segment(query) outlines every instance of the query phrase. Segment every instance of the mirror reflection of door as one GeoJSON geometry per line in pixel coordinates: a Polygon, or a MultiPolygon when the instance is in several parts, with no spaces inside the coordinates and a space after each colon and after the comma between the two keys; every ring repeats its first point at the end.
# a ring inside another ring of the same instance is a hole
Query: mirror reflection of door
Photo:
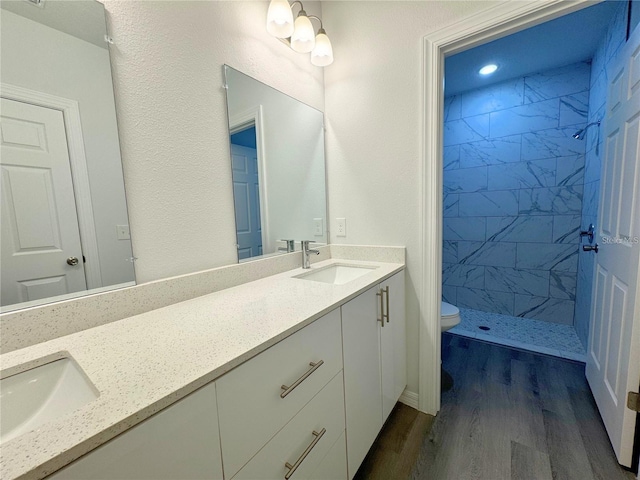
{"type": "Polygon", "coordinates": [[[86,290],[86,283],[64,120],[62,112],[56,110],[2,98],[1,103],[2,116],[0,122],[1,139],[0,156],[2,197],[1,248],[2,274],[1,283],[2,287],[0,301],[3,306],[86,290]]]}
{"type": "Polygon", "coordinates": [[[238,259],[241,260],[252,257],[262,255],[263,251],[260,212],[260,202],[257,146],[255,125],[245,126],[231,132],[231,146],[233,189],[235,206],[236,228],[238,248],[238,259]]]}

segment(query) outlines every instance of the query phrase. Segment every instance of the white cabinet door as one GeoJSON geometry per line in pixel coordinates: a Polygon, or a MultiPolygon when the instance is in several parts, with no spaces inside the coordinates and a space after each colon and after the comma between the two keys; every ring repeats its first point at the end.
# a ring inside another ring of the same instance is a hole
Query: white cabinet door
{"type": "Polygon", "coordinates": [[[380,327],[377,295],[379,287],[375,286],[342,306],[343,357],[344,369],[348,468],[349,478],[353,477],[379,432],[382,426],[382,412],[380,346],[380,327]]]}
{"type": "Polygon", "coordinates": [[[381,341],[380,345],[381,353],[382,413],[383,422],[386,420],[406,387],[406,341],[404,283],[404,270],[383,282],[380,286],[383,295],[385,315],[385,325],[381,329],[381,341]]]}
{"type": "Polygon", "coordinates": [[[68,466],[47,478],[51,480],[189,480],[223,479],[214,382],[204,387],[87,454],[68,466]]]}

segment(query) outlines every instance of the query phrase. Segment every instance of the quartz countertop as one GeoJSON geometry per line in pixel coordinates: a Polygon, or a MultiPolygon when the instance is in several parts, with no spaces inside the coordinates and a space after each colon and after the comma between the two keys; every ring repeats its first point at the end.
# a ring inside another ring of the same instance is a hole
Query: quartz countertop
{"type": "Polygon", "coordinates": [[[308,270],[296,269],[28,347],[1,355],[0,363],[3,373],[29,369],[57,358],[72,356],[100,393],[98,398],[72,413],[32,431],[3,443],[0,449],[0,479],[41,479],[152,415],[210,382],[404,268],[405,264],[333,259],[313,264],[312,271],[335,263],[377,267],[356,279],[341,285],[336,285],[294,278],[308,270]]]}

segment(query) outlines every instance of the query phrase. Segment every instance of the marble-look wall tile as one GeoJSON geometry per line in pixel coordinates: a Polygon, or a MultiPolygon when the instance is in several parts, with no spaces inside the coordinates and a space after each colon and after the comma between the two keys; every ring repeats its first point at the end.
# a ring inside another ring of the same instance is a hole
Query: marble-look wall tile
{"type": "Polygon", "coordinates": [[[573,126],[558,128],[523,134],[522,136],[521,155],[523,161],[562,157],[573,155],[583,155],[585,152],[585,142],[574,139],[572,135],[581,128],[584,128],[585,124],[581,124],[573,126]]]}
{"type": "Polygon", "coordinates": [[[458,245],[456,241],[444,240],[443,243],[443,263],[458,263],[458,245]]]}
{"type": "Polygon", "coordinates": [[[537,244],[517,243],[517,253],[516,268],[527,269],[545,270],[549,271],[553,270],[569,272],[577,272],[578,249],[578,245],[570,244],[537,244]]]}
{"type": "Polygon", "coordinates": [[[566,157],[558,157],[556,160],[556,186],[564,186],[581,185],[584,183],[585,165],[585,155],[573,155],[566,157]]]}
{"type": "Polygon", "coordinates": [[[482,140],[489,136],[489,115],[485,114],[444,123],[444,146],[460,144],[475,141],[482,140]]]}
{"type": "Polygon", "coordinates": [[[601,162],[602,156],[600,155],[601,149],[599,149],[597,153],[595,148],[591,148],[593,149],[588,150],[585,156],[584,185],[585,184],[600,180],[601,176],[601,162]]]}
{"type": "Polygon", "coordinates": [[[600,181],[596,181],[584,185],[583,203],[583,207],[582,212],[583,216],[597,217],[598,213],[599,204],[600,196],[600,181]]]}
{"type": "Polygon", "coordinates": [[[443,264],[442,276],[444,285],[466,287],[483,289],[485,285],[484,275],[485,277],[485,268],[482,266],[455,264],[443,264]]]}
{"type": "Polygon", "coordinates": [[[488,167],[478,167],[474,168],[465,168],[453,170],[445,170],[443,187],[445,193],[475,192],[487,190],[487,171],[488,167]]]}
{"type": "Polygon", "coordinates": [[[532,103],[589,90],[589,81],[590,65],[585,62],[581,62],[541,73],[525,77],[525,103],[532,103]]]}
{"type": "Polygon", "coordinates": [[[552,243],[553,221],[553,216],[524,216],[498,217],[487,217],[486,229],[487,241],[496,242],[523,242],[552,243]]]}
{"type": "Polygon", "coordinates": [[[452,286],[442,285],[442,300],[453,305],[457,305],[457,288],[452,286]]]}
{"type": "Polygon", "coordinates": [[[582,123],[586,123],[588,117],[589,101],[589,91],[587,90],[582,92],[566,96],[560,98],[560,119],[559,126],[562,127],[582,123]]]}
{"type": "Polygon", "coordinates": [[[481,289],[473,289],[462,287],[457,287],[457,307],[466,308],[509,315],[514,315],[514,294],[510,293],[502,292],[489,291],[481,289]]]}
{"type": "Polygon", "coordinates": [[[582,200],[583,186],[578,186],[525,189],[519,190],[519,213],[527,215],[555,215],[580,214],[582,209],[582,200]]]}
{"type": "Polygon", "coordinates": [[[455,95],[446,97],[444,101],[444,121],[446,122],[460,119],[462,115],[461,114],[461,106],[462,104],[460,95],[455,95]]]}
{"type": "Polygon", "coordinates": [[[443,149],[443,162],[445,170],[454,169],[460,168],[460,145],[444,146],[443,149]]]}
{"type": "Polygon", "coordinates": [[[445,194],[443,201],[443,215],[446,217],[457,217],[458,213],[459,195],[457,194],[445,194]]]}
{"type": "Polygon", "coordinates": [[[471,142],[460,145],[460,167],[465,168],[480,166],[519,162],[521,154],[521,135],[514,135],[496,139],[471,142]]]}
{"type": "Polygon", "coordinates": [[[514,315],[527,318],[531,318],[569,325],[573,323],[574,307],[574,301],[559,299],[548,297],[540,297],[515,294],[515,302],[514,315]]]}
{"type": "Polygon", "coordinates": [[[553,99],[494,112],[490,114],[490,137],[495,138],[517,134],[531,132],[558,127],[559,123],[559,99],[553,99]]]}
{"type": "Polygon", "coordinates": [[[504,242],[476,242],[460,241],[458,244],[458,263],[462,264],[473,265],[491,266],[516,267],[516,244],[504,242]]]}
{"type": "Polygon", "coordinates": [[[462,116],[464,117],[493,112],[513,107],[522,105],[524,100],[524,78],[511,80],[463,94],[462,97],[462,116]]]}
{"type": "Polygon", "coordinates": [[[561,215],[553,217],[553,243],[566,243],[575,244],[580,243],[581,219],[582,219],[581,215],[561,215]]]}
{"type": "Polygon", "coordinates": [[[565,299],[575,301],[576,295],[577,276],[574,272],[550,271],[549,296],[554,298],[565,299]]]}
{"type": "Polygon", "coordinates": [[[477,217],[475,218],[445,218],[443,224],[443,240],[449,240],[485,241],[486,223],[486,218],[482,217],[477,217]]]}
{"type": "Polygon", "coordinates": [[[539,270],[530,270],[487,266],[485,269],[485,289],[490,290],[504,292],[509,292],[527,295],[545,296],[549,296],[549,292],[550,272],[539,270]]]}
{"type": "Polygon", "coordinates": [[[493,216],[506,216],[518,214],[518,190],[506,190],[502,191],[497,191],[473,193],[460,193],[459,215],[462,217],[493,216]]]}
{"type": "Polygon", "coordinates": [[[493,165],[488,167],[488,190],[499,190],[555,186],[556,182],[556,159],[546,159],[544,160],[526,162],[522,162],[500,165],[493,165]]]}

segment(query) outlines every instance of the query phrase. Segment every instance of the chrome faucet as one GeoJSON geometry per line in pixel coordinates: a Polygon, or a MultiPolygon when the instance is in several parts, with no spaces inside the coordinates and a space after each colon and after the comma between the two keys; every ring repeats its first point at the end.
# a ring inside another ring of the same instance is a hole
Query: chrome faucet
{"type": "Polygon", "coordinates": [[[295,251],[294,240],[284,239],[278,240],[286,243],[286,247],[278,247],[278,251],[282,251],[285,252],[290,253],[295,251]]]}
{"type": "Polygon", "coordinates": [[[305,240],[307,241],[301,241],[302,261],[302,269],[309,269],[310,265],[309,254],[313,253],[319,255],[321,251],[313,249],[308,248],[311,241],[305,240]]]}

